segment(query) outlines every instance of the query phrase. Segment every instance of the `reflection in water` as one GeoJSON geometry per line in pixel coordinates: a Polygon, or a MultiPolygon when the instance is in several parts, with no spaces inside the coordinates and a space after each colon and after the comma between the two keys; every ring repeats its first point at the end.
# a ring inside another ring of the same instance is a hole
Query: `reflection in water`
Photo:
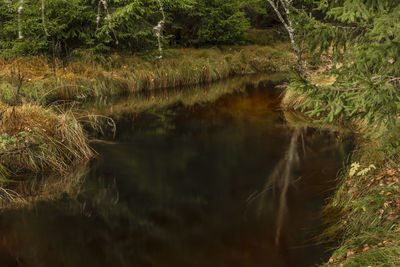
{"type": "Polygon", "coordinates": [[[279,168],[280,166],[284,166],[282,176],[279,177],[280,170],[279,169],[273,172],[273,176],[270,178],[274,186],[277,182],[276,180],[280,178],[281,187],[280,191],[279,206],[277,217],[276,229],[275,242],[278,246],[279,243],[281,231],[282,230],[284,217],[287,212],[287,196],[289,185],[291,181],[292,176],[292,169],[294,164],[299,163],[299,157],[297,153],[297,144],[300,131],[298,128],[294,130],[287,153],[286,153],[282,164],[278,163],[279,168]]]}
{"type": "Polygon", "coordinates": [[[0,209],[24,207],[30,206],[37,201],[49,200],[55,200],[60,198],[63,194],[67,194],[69,197],[73,198],[78,195],[83,182],[84,177],[88,170],[86,164],[78,165],[68,174],[64,176],[55,175],[44,177],[29,177],[28,179],[17,182],[4,182],[4,187],[7,187],[7,189],[0,188],[0,209]]]}
{"type": "Polygon", "coordinates": [[[17,192],[13,190],[6,188],[0,187],[0,208],[3,208],[8,207],[12,202],[12,205],[25,205],[26,203],[26,199],[17,192]]]}
{"type": "Polygon", "coordinates": [[[277,213],[275,237],[275,244],[279,245],[281,233],[284,223],[284,218],[288,211],[287,202],[287,197],[289,186],[295,182],[292,173],[294,167],[300,164],[300,158],[299,158],[297,145],[300,137],[302,141],[304,156],[305,154],[304,137],[301,128],[295,128],[292,134],[288,149],[281,160],[277,164],[272,173],[268,178],[263,190],[259,194],[250,196],[248,202],[251,202],[258,198],[258,217],[262,214],[272,187],[273,194],[275,195],[277,190],[279,193],[279,197],[277,213]]]}
{"type": "Polygon", "coordinates": [[[174,105],[179,104],[189,107],[201,104],[211,103],[225,96],[235,94],[244,93],[248,87],[270,86],[279,83],[286,78],[283,74],[278,74],[268,75],[262,74],[246,76],[240,76],[206,85],[200,85],[194,88],[172,89],[152,91],[148,91],[136,94],[129,97],[119,98],[108,98],[106,97],[97,99],[96,102],[83,104],[84,109],[91,114],[99,114],[111,117],[118,120],[128,115],[143,112],[156,112],[174,105]]]}
{"type": "Polygon", "coordinates": [[[211,104],[204,103],[187,106],[178,103],[164,110],[149,109],[133,117],[128,108],[115,117],[118,129],[114,142],[97,143],[98,158],[92,162],[90,168],[65,190],[48,197],[36,198],[36,203],[30,207],[4,209],[0,216],[0,266],[21,266],[112,267],[129,266],[214,267],[308,266],[326,260],[326,247],[313,245],[308,241],[322,230],[318,216],[325,198],[343,158],[347,147],[328,134],[310,130],[303,134],[286,126],[277,108],[276,92],[269,88],[245,89],[236,88],[211,104]],[[307,160],[302,160],[301,165],[295,167],[300,136],[304,136],[307,152],[307,160]],[[265,179],[278,166],[278,175],[272,175],[266,186],[265,179]],[[276,196],[266,190],[267,186],[275,188],[276,196]],[[303,177],[292,187],[293,177],[303,177]],[[246,202],[250,195],[257,195],[252,202],[246,202]]]}

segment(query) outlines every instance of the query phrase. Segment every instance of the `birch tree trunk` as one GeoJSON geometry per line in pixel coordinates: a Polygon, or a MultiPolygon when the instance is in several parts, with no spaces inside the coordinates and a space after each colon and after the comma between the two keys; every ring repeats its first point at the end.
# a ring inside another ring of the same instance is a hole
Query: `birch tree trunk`
{"type": "Polygon", "coordinates": [[[297,42],[296,36],[292,21],[291,22],[290,15],[290,9],[292,5],[293,0],[276,0],[276,2],[273,1],[275,0],[267,0],[268,2],[274,10],[276,14],[288,33],[295,55],[297,59],[297,70],[301,75],[303,71],[302,54],[303,53],[302,49],[297,42]],[[280,3],[283,9],[283,13],[279,9],[279,3],[280,3]]]}
{"type": "Polygon", "coordinates": [[[44,32],[47,37],[49,37],[50,36],[47,29],[46,25],[45,16],[45,0],[42,0],[42,23],[44,32]]]}
{"type": "Polygon", "coordinates": [[[24,38],[22,32],[21,20],[21,16],[23,8],[24,0],[20,0],[20,1],[18,9],[18,19],[17,17],[18,23],[18,37],[19,39],[23,39],[24,38]]]}
{"type": "Polygon", "coordinates": [[[159,6],[160,6],[160,10],[162,14],[162,20],[159,21],[158,25],[153,28],[153,29],[157,36],[158,42],[158,47],[160,55],[159,54],[159,59],[163,58],[162,57],[162,44],[161,46],[162,34],[164,25],[166,17],[165,14],[162,2],[160,1],[162,0],[158,0],[159,6]]]}

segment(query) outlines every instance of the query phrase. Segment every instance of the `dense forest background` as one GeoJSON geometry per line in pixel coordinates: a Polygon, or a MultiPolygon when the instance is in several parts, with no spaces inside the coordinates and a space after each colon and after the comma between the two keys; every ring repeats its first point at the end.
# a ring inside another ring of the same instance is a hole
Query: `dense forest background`
{"type": "Polygon", "coordinates": [[[112,51],[150,52],[157,48],[156,26],[162,21],[162,43],[171,47],[195,47],[213,45],[223,45],[244,44],[246,40],[246,32],[250,27],[257,28],[264,28],[278,23],[268,10],[268,2],[259,0],[233,0],[229,1],[221,0],[144,0],[140,1],[122,0],[45,0],[41,1],[35,0],[16,1],[6,0],[0,2],[0,43],[2,56],[9,57],[19,55],[53,53],[64,55],[77,48],[90,48],[96,53],[102,53],[112,51]]]}

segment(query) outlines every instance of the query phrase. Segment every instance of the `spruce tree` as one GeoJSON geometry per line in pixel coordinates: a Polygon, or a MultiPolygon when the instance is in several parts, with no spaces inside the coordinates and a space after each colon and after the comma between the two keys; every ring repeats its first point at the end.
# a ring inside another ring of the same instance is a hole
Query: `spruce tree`
{"type": "Polygon", "coordinates": [[[233,44],[243,43],[244,33],[249,26],[248,20],[241,11],[241,0],[91,0],[0,0],[0,54],[4,57],[37,54],[53,54],[56,49],[62,57],[77,48],[90,49],[96,53],[103,53],[111,51],[149,52],[161,48],[158,39],[166,45],[169,41],[173,44],[184,45],[233,44]],[[161,27],[155,28],[159,23],[161,27]],[[159,10],[162,5],[163,11],[159,10]]]}
{"type": "Polygon", "coordinates": [[[371,134],[388,133],[382,136],[387,147],[386,151],[393,156],[400,152],[399,118],[400,110],[400,2],[391,0],[325,0],[316,2],[313,13],[305,13],[297,9],[296,14],[298,21],[296,31],[305,34],[310,51],[315,57],[319,57],[323,54],[328,55],[333,63],[333,68],[326,73],[336,76],[335,84],[323,86],[315,86],[306,78],[297,75],[291,84],[291,88],[309,96],[309,100],[303,107],[313,108],[307,112],[314,116],[324,115],[320,121],[331,122],[342,118],[359,120],[367,122],[366,128],[371,134]]]}

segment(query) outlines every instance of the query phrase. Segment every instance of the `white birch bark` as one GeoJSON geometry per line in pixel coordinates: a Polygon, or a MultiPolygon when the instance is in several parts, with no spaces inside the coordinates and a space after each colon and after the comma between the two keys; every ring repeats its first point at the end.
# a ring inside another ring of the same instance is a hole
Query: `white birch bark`
{"type": "Polygon", "coordinates": [[[274,10],[276,14],[288,33],[291,43],[297,59],[297,69],[301,74],[303,70],[302,55],[302,50],[297,42],[293,24],[289,16],[290,16],[290,8],[292,5],[292,0],[280,0],[275,2],[272,0],[267,0],[268,2],[274,10]],[[281,4],[285,13],[285,17],[279,9],[279,3],[281,4]]]}
{"type": "Polygon", "coordinates": [[[45,0],[42,0],[42,9],[41,7],[42,11],[41,9],[42,13],[42,23],[44,32],[47,37],[49,37],[50,36],[47,29],[46,25],[45,16],[45,0]]]}
{"type": "Polygon", "coordinates": [[[96,19],[96,33],[99,27],[100,19],[101,11],[102,1],[100,0],[98,3],[98,11],[96,19]]]}
{"type": "Polygon", "coordinates": [[[23,39],[24,37],[22,33],[21,18],[21,16],[23,8],[24,0],[20,0],[19,6],[18,9],[18,19],[17,17],[18,21],[18,39],[23,39]]]}
{"type": "Polygon", "coordinates": [[[108,5],[106,0],[100,0],[101,4],[102,3],[104,10],[106,14],[104,18],[104,19],[107,24],[107,29],[106,33],[109,37],[109,31],[107,30],[111,29],[111,17],[108,10],[108,5]]]}
{"type": "Polygon", "coordinates": [[[160,10],[162,14],[162,20],[160,20],[158,24],[153,29],[156,34],[158,41],[158,47],[160,55],[159,54],[159,58],[160,60],[163,56],[162,55],[163,49],[162,51],[162,46],[161,42],[162,38],[163,29],[166,18],[162,2],[160,1],[162,0],[158,0],[160,8],[160,10]]]}

